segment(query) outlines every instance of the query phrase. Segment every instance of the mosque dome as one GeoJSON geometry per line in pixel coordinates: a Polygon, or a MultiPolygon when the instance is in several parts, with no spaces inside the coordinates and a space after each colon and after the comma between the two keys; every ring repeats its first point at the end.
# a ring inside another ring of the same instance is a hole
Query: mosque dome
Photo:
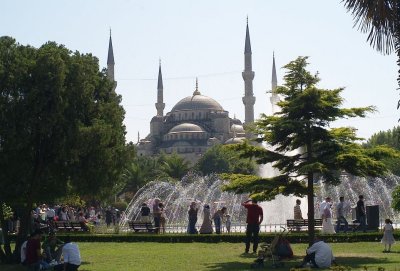
{"type": "Polygon", "coordinates": [[[232,124],[231,128],[231,132],[233,132],[237,134],[242,134],[242,133],[244,134],[245,132],[243,126],[238,124],[232,124]]]}
{"type": "Polygon", "coordinates": [[[189,110],[207,110],[224,111],[224,110],[220,104],[212,98],[198,94],[198,95],[189,96],[184,98],[177,103],[170,112],[189,110]]]}
{"type": "Polygon", "coordinates": [[[189,123],[183,123],[175,126],[168,132],[169,134],[173,133],[190,132],[205,132],[204,129],[199,126],[195,124],[189,123]]]}

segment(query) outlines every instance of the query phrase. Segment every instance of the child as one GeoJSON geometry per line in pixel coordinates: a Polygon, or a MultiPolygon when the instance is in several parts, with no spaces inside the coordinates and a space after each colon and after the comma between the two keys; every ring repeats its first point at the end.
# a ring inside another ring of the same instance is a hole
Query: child
{"type": "Polygon", "coordinates": [[[226,216],[226,220],[225,222],[227,233],[230,234],[231,224],[231,217],[228,213],[226,216]]]}
{"type": "Polygon", "coordinates": [[[383,228],[384,233],[381,242],[382,243],[385,245],[384,253],[390,252],[391,246],[391,245],[395,243],[395,240],[393,234],[393,230],[392,222],[390,219],[386,219],[385,222],[385,224],[383,228]],[[388,245],[388,249],[387,251],[387,247],[388,245]]]}

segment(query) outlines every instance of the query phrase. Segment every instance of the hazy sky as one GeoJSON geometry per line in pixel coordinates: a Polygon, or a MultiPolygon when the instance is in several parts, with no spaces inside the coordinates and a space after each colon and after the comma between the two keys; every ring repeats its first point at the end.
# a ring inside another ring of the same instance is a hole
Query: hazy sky
{"type": "Polygon", "coordinates": [[[396,107],[399,96],[396,87],[397,68],[395,55],[384,56],[373,49],[366,42],[366,35],[353,28],[352,16],[347,13],[340,0],[323,1],[319,0],[288,0],[284,1],[250,0],[142,0],[57,0],[2,0],[0,6],[0,36],[6,35],[14,37],[19,43],[38,47],[49,40],[66,45],[70,49],[98,56],[101,68],[106,66],[109,32],[111,26],[116,66],[115,75],[118,84],[117,91],[122,97],[126,114],[127,140],[136,142],[138,130],[142,139],[149,133],[149,123],[155,111],[158,62],[161,57],[164,82],[165,113],[169,112],[179,100],[193,93],[197,75],[201,93],[216,100],[233,116],[244,120],[244,107],[241,99],[245,91],[241,73],[244,67],[243,58],[246,20],[248,14],[253,56],[255,106],[255,115],[272,112],[267,90],[271,88],[272,53],[275,52],[279,85],[285,72],[280,68],[298,56],[310,56],[310,70],[319,72],[321,78],[320,87],[331,89],[339,87],[347,87],[343,93],[346,107],[375,105],[379,111],[365,119],[354,119],[342,121],[334,125],[351,126],[358,128],[358,135],[367,138],[375,132],[390,129],[397,124],[400,114],[396,107]]]}

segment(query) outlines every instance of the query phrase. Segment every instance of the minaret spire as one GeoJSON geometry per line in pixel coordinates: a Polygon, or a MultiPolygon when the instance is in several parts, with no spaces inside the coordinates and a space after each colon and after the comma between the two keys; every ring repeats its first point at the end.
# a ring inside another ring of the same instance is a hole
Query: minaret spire
{"type": "Polygon", "coordinates": [[[111,27],[110,29],[109,46],[108,50],[107,65],[107,76],[113,83],[114,81],[114,91],[118,83],[115,81],[114,72],[114,68],[115,64],[114,57],[112,41],[111,32],[111,27]]]}
{"type": "Polygon", "coordinates": [[[198,89],[198,79],[196,76],[196,85],[194,93],[193,91],[193,96],[197,95],[201,95],[200,91],[198,89]]]}
{"type": "Polygon", "coordinates": [[[242,100],[245,107],[245,124],[249,124],[254,122],[254,110],[255,98],[253,94],[253,81],[255,73],[252,70],[252,55],[249,30],[248,21],[247,17],[246,32],[245,46],[244,55],[244,71],[242,72],[242,76],[244,81],[245,91],[244,96],[242,100]]]}
{"type": "Polygon", "coordinates": [[[157,82],[157,103],[155,104],[157,111],[157,115],[159,116],[163,116],[163,112],[165,107],[165,103],[163,101],[163,84],[161,66],[161,58],[159,61],[158,84],[157,82]]]}
{"type": "Polygon", "coordinates": [[[276,69],[274,51],[273,53],[273,58],[272,71],[271,90],[271,95],[270,100],[273,114],[280,111],[280,109],[278,105],[277,105],[280,100],[279,96],[276,92],[277,86],[277,78],[276,69]]]}

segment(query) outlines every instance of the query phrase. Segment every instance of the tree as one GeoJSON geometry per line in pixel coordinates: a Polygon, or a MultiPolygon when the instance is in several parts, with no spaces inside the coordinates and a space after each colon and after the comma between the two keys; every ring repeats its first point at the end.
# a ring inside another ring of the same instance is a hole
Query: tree
{"type": "Polygon", "coordinates": [[[232,181],[225,186],[225,190],[241,193],[250,193],[251,197],[260,200],[272,200],[277,194],[302,196],[308,195],[309,243],[313,243],[315,235],[314,226],[314,182],[317,175],[321,177],[328,184],[340,184],[340,173],[344,171],[351,174],[361,176],[377,176],[386,173],[386,166],[378,160],[383,157],[396,155],[393,149],[381,146],[367,150],[355,142],[361,138],[356,137],[354,128],[346,127],[329,129],[330,124],[335,120],[348,117],[365,117],[366,113],[375,111],[372,106],[361,108],[340,108],[343,100],[340,96],[343,88],[339,88],[331,90],[320,89],[315,86],[319,81],[318,75],[312,75],[307,69],[307,57],[300,57],[283,67],[288,70],[284,76],[285,84],[277,88],[277,92],[284,99],[278,103],[282,110],[271,116],[262,115],[256,123],[255,134],[259,135],[256,142],[265,142],[273,146],[266,149],[260,146],[251,145],[247,143],[232,147],[240,152],[242,157],[254,157],[258,164],[272,163],[273,167],[279,170],[279,174],[271,178],[264,178],[252,175],[223,175],[232,181]]]}
{"type": "MultiPolygon", "coordinates": [[[[400,125],[390,130],[385,131],[381,131],[372,135],[363,146],[367,148],[378,146],[381,145],[385,145],[390,147],[400,152],[400,142],[399,138],[400,132],[400,125]]],[[[394,174],[400,176],[400,170],[399,166],[400,162],[400,158],[385,158],[383,161],[389,170],[394,174]]]]}
{"type": "MultiPolygon", "coordinates": [[[[348,11],[351,11],[355,21],[355,25],[358,25],[360,30],[365,33],[368,32],[367,42],[368,40],[372,47],[381,52],[389,54],[394,51],[397,55],[397,63],[399,68],[397,81],[400,89],[400,0],[342,0],[344,3],[348,11]]],[[[398,110],[400,106],[400,99],[397,106],[398,110]]]]}
{"type": "Polygon", "coordinates": [[[40,202],[49,202],[76,190],[78,195],[87,194],[102,196],[110,189],[119,178],[126,154],[125,137],[125,128],[122,123],[125,112],[120,104],[122,98],[113,91],[113,83],[107,78],[105,70],[99,71],[98,59],[89,54],[73,53],[63,46],[50,41],[39,48],[17,44],[11,37],[0,37],[0,204],[3,202],[9,205],[21,205],[24,211],[21,215],[20,238],[30,232],[30,212],[34,204],[40,202]]]}
{"type": "Polygon", "coordinates": [[[216,173],[231,173],[254,174],[256,167],[255,162],[248,158],[242,158],[234,151],[229,148],[230,145],[222,145],[218,144],[209,149],[199,160],[194,167],[205,175],[216,173]]]}
{"type": "Polygon", "coordinates": [[[176,180],[180,180],[181,178],[187,174],[190,168],[190,163],[176,153],[171,153],[173,154],[168,155],[164,153],[161,153],[158,158],[158,162],[159,166],[158,175],[159,178],[169,178],[176,181],[176,180]]]}

